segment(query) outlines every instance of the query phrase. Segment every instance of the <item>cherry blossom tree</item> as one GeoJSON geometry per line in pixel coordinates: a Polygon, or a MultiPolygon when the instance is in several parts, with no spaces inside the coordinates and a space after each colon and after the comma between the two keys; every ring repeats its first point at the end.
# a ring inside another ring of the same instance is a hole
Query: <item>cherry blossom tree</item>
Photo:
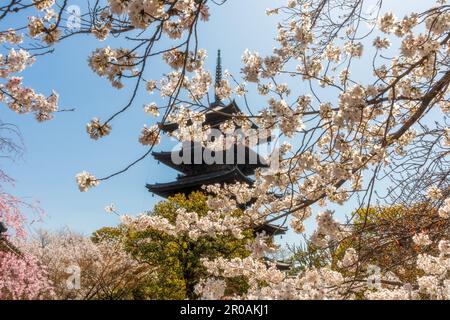
{"type": "MultiPolygon", "coordinates": [[[[138,90],[157,91],[166,102],[159,106],[151,102],[143,108],[149,115],[160,116],[160,121],[177,123],[180,129],[172,135],[183,140],[192,132],[207,147],[214,143],[207,140],[211,127],[200,130],[196,123],[204,121],[206,112],[211,112],[209,92],[213,89],[223,102],[235,95],[244,96],[250,114],[237,114],[220,128],[226,133],[238,127],[250,136],[253,122],[282,142],[269,160],[270,169],[257,171],[254,185],[213,186],[209,188],[211,213],[206,224],[188,212],[180,212],[180,218],[190,222],[190,229],[178,229],[162,220],[145,217],[137,217],[138,225],[168,233],[181,232],[198,236],[202,232],[228,233],[238,237],[241,230],[265,221],[289,224],[294,231],[304,235],[304,222],[309,218],[316,219],[317,227],[310,240],[318,247],[336,246],[352,235],[349,229],[354,216],[339,222],[329,207],[356,201],[360,212],[399,204],[408,209],[418,203],[429,203],[438,220],[448,220],[450,207],[449,170],[450,129],[448,125],[450,72],[449,68],[450,6],[441,0],[420,12],[411,12],[402,17],[385,11],[383,2],[339,0],[287,0],[285,4],[267,11],[267,15],[279,15],[277,44],[272,53],[265,57],[252,50],[243,52],[241,75],[226,74],[214,89],[211,74],[203,68],[207,54],[200,47],[201,34],[197,34],[197,25],[209,20],[209,5],[218,5],[209,0],[110,0],[88,2],[86,13],[78,15],[78,27],[74,31],[67,0],[12,0],[0,6],[0,21],[27,11],[32,18],[7,30],[0,30],[1,39],[11,47],[0,59],[0,100],[19,114],[33,112],[40,121],[50,119],[57,110],[57,94],[43,95],[23,86],[23,80],[17,76],[41,54],[49,54],[57,44],[82,34],[90,34],[101,41],[112,35],[127,40],[127,48],[98,47],[87,59],[94,73],[109,80],[114,88],[133,87],[130,99],[107,119],[94,118],[87,126],[87,133],[92,139],[99,140],[113,131],[113,125],[133,107],[138,90]],[[152,75],[153,79],[144,78],[148,62],[159,57],[173,70],[165,75],[152,75]],[[266,104],[260,110],[248,102],[251,95],[265,96],[266,104]],[[226,214],[250,201],[241,219],[233,219],[226,214]],[[233,220],[224,228],[219,228],[221,218],[233,220]],[[358,72],[361,68],[367,71],[362,78],[358,72]]],[[[434,244],[438,251],[421,253],[415,262],[423,274],[407,284],[393,273],[376,267],[361,267],[361,246],[348,247],[338,265],[342,272],[331,265],[320,268],[310,268],[290,277],[263,260],[261,253],[273,250],[262,240],[254,244],[252,257],[204,260],[210,275],[197,286],[197,294],[205,298],[223,298],[227,278],[246,277],[250,288],[241,298],[315,299],[344,299],[364,296],[368,299],[413,298],[449,299],[449,239],[445,233],[434,239],[419,231],[411,236],[416,245],[426,247],[434,244]]],[[[147,151],[127,166],[99,179],[85,170],[76,177],[80,190],[84,191],[128,170],[148,156],[162,137],[156,118],[135,135],[147,151]]],[[[354,243],[366,240],[361,235],[354,243]]]]}

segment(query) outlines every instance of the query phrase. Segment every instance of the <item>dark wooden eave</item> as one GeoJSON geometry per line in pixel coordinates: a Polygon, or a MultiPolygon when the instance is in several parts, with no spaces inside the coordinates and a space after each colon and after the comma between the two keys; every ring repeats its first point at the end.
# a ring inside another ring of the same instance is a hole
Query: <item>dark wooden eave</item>
{"type": "Polygon", "coordinates": [[[286,262],[272,259],[266,257],[265,260],[266,261],[271,263],[275,263],[277,269],[281,271],[286,271],[290,270],[291,266],[291,264],[286,262]]]}
{"type": "Polygon", "coordinates": [[[251,185],[253,184],[253,180],[249,178],[240,171],[238,167],[235,166],[229,169],[189,176],[181,175],[175,181],[167,183],[147,184],[147,189],[151,192],[165,198],[181,193],[187,195],[196,190],[201,190],[202,186],[206,185],[230,183],[242,182],[251,185]]]}
{"type": "Polygon", "coordinates": [[[268,223],[267,223],[263,225],[255,228],[255,232],[258,233],[260,233],[264,231],[268,236],[272,236],[285,234],[287,230],[287,227],[284,227],[268,223]]]}

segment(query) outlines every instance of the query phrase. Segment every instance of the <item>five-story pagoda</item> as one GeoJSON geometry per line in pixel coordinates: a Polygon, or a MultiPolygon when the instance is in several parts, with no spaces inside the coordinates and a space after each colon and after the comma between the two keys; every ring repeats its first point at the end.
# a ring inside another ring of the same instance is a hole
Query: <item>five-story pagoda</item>
{"type": "MultiPolygon", "coordinates": [[[[213,162],[207,160],[203,155],[209,154],[214,156],[216,151],[207,149],[199,142],[190,141],[183,143],[181,150],[165,152],[153,152],[152,154],[156,160],[176,170],[180,173],[175,181],[165,183],[147,184],[148,191],[165,198],[181,193],[187,195],[194,191],[201,191],[203,186],[215,184],[231,184],[239,182],[252,185],[254,181],[249,177],[254,175],[256,169],[268,166],[263,158],[248,147],[234,143],[219,156],[215,156],[213,162]]],[[[222,75],[220,49],[218,55],[216,73],[216,88],[215,101],[209,106],[202,125],[217,129],[225,122],[242,113],[234,100],[227,105],[223,103],[217,93],[217,89],[221,85],[222,75]]],[[[286,233],[286,228],[267,223],[263,225],[255,227],[255,232],[265,231],[266,234],[272,236],[286,233]]],[[[178,123],[160,123],[159,128],[169,135],[179,128],[178,123]]],[[[252,123],[252,129],[258,129],[256,125],[252,123]]]]}

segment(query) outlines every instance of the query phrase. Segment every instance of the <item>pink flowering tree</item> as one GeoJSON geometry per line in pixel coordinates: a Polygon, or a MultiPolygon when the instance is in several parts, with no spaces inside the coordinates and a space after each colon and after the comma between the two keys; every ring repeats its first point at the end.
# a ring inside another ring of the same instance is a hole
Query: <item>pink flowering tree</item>
{"type": "Polygon", "coordinates": [[[4,251],[4,248],[0,248],[0,269],[1,273],[0,278],[0,300],[15,300],[30,299],[34,300],[39,299],[48,299],[53,296],[51,283],[48,279],[45,271],[40,265],[37,259],[31,255],[19,256],[16,252],[10,251],[4,251]]]}

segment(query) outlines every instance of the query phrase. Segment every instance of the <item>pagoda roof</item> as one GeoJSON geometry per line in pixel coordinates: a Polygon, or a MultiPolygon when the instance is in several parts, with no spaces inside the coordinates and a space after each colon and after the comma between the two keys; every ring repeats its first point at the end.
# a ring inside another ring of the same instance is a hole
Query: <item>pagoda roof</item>
{"type": "Polygon", "coordinates": [[[291,264],[283,261],[271,259],[266,257],[264,260],[271,263],[275,263],[277,269],[281,271],[286,271],[290,269],[291,268],[291,264]]]}
{"type": "Polygon", "coordinates": [[[291,264],[285,262],[279,261],[275,261],[276,267],[278,270],[282,271],[286,271],[290,270],[291,266],[291,264]]]}
{"type": "MultiPolygon", "coordinates": [[[[226,105],[219,101],[212,103],[209,108],[205,113],[205,120],[204,125],[208,125],[213,128],[217,127],[222,123],[233,118],[233,116],[243,113],[238,106],[234,99],[230,104],[226,105]]],[[[178,123],[160,123],[159,126],[162,131],[170,133],[178,129],[178,123]]],[[[252,129],[258,129],[258,126],[252,122],[252,129]]]]}
{"type": "Polygon", "coordinates": [[[266,223],[262,225],[255,228],[255,232],[258,233],[260,233],[264,231],[268,236],[273,236],[285,234],[287,230],[287,227],[285,227],[268,223],[266,223]]]}
{"type": "Polygon", "coordinates": [[[252,185],[253,181],[240,171],[238,167],[234,165],[234,167],[218,171],[208,172],[203,174],[191,175],[180,175],[176,181],[167,183],[147,184],[147,187],[149,191],[165,198],[180,193],[188,194],[196,190],[200,190],[203,185],[209,185],[219,183],[219,184],[226,183],[234,183],[238,181],[248,183],[246,184],[252,185]]]}
{"type": "Polygon", "coordinates": [[[238,148],[235,144],[233,157],[234,155],[233,163],[226,163],[226,154],[227,150],[222,151],[223,153],[222,163],[205,163],[204,160],[203,153],[205,150],[211,153],[215,151],[199,146],[195,146],[192,148],[184,149],[173,151],[151,152],[154,158],[164,164],[180,172],[188,175],[202,170],[203,172],[207,171],[228,169],[232,166],[236,166],[246,175],[253,175],[256,169],[262,167],[268,167],[266,160],[252,149],[246,146],[242,146],[245,150],[245,159],[238,159],[237,155],[238,148]],[[183,163],[178,164],[173,162],[173,156],[182,157],[185,150],[192,153],[190,158],[193,162],[195,152],[201,152],[201,163],[183,163]],[[201,149],[201,151],[197,150],[201,149]]]}
{"type": "Polygon", "coordinates": [[[10,252],[20,256],[21,254],[20,250],[18,250],[10,241],[9,242],[5,236],[0,234],[0,252],[4,251],[5,252],[10,252]]]}

